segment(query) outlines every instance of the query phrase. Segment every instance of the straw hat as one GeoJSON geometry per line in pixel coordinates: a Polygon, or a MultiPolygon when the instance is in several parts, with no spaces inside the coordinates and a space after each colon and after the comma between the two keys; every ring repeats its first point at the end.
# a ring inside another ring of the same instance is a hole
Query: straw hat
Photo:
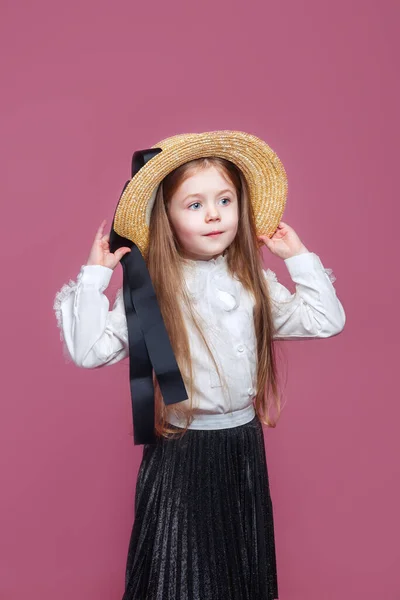
{"type": "Polygon", "coordinates": [[[117,234],[132,241],[144,256],[148,248],[150,216],[160,182],[172,171],[188,161],[199,158],[213,156],[224,158],[235,164],[241,171],[247,183],[251,201],[254,210],[257,235],[272,235],[280,222],[285,206],[287,194],[287,177],[282,163],[274,151],[261,139],[253,135],[238,131],[223,130],[200,133],[193,133],[176,135],[165,139],[154,145],[151,149],[161,149],[158,153],[141,167],[127,184],[120,198],[114,217],[113,227],[117,234]]]}

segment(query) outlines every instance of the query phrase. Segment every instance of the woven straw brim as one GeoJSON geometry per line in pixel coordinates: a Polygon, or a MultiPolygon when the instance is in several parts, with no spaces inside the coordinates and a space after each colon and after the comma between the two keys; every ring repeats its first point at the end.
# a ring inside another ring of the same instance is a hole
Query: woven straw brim
{"type": "Polygon", "coordinates": [[[170,137],[156,144],[151,148],[162,148],[161,152],[147,162],[130,181],[120,199],[114,218],[114,228],[117,233],[135,243],[143,255],[147,252],[149,241],[149,228],[148,224],[149,202],[154,202],[155,191],[163,179],[172,171],[181,165],[193,159],[210,156],[222,157],[232,162],[240,169],[246,180],[249,189],[250,199],[254,210],[257,235],[271,236],[276,229],[282,217],[287,197],[287,177],[283,165],[277,155],[264,141],[253,135],[244,132],[227,130],[193,134],[182,134],[170,137]]]}

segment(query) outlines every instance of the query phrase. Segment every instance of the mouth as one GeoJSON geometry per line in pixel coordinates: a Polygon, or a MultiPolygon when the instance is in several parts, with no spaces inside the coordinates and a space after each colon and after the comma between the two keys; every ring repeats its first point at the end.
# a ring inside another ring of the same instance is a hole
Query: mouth
{"type": "Polygon", "coordinates": [[[212,237],[220,235],[224,232],[220,231],[214,231],[212,232],[208,233],[210,234],[205,234],[206,237],[212,237]]]}

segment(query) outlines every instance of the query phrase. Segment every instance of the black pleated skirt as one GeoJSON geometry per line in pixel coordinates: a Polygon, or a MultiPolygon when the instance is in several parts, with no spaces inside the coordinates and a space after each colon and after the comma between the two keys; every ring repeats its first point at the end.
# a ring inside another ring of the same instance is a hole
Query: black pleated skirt
{"type": "Polygon", "coordinates": [[[135,501],[135,518],[128,549],[124,600],[274,600],[278,598],[278,592],[272,503],[270,494],[262,426],[257,416],[251,422],[232,428],[217,430],[189,430],[180,438],[159,438],[156,444],[143,445],[143,456],[138,474],[135,501]]]}

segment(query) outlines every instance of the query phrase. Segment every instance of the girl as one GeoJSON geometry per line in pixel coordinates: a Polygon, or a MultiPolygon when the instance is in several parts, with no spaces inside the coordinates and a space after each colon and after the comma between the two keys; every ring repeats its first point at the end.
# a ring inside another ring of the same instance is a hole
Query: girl
{"type": "MultiPolygon", "coordinates": [[[[272,503],[270,494],[262,423],[274,427],[280,410],[274,349],[274,339],[326,338],[342,332],[346,315],[333,286],[334,277],[315,253],[308,250],[292,227],[279,219],[271,234],[262,234],[256,224],[273,198],[263,196],[258,208],[254,199],[263,177],[252,181],[245,168],[254,155],[252,143],[271,157],[272,150],[258,138],[237,132],[212,132],[212,139],[225,144],[210,147],[210,134],[195,134],[201,139],[193,159],[194,136],[169,138],[183,155],[168,167],[157,187],[148,184],[146,202],[154,201],[148,216],[148,240],[135,238],[143,252],[176,359],[189,392],[185,400],[166,406],[155,379],[155,443],[145,443],[136,486],[134,523],[129,544],[123,600],[277,600],[278,591],[272,503]],[[297,290],[293,294],[280,283],[272,270],[263,270],[258,245],[264,244],[271,253],[283,259],[297,290]],[[240,153],[231,149],[239,139],[240,153]]],[[[118,291],[112,311],[104,292],[118,263],[127,259],[133,248],[127,244],[110,253],[110,236],[104,234],[105,220],[97,231],[88,259],[76,279],[58,291],[54,306],[67,353],[78,366],[92,368],[116,363],[129,355],[129,337],[122,289],[118,291]]],[[[159,173],[167,163],[168,146],[160,141],[161,155],[152,158],[141,170],[152,167],[159,173]]],[[[118,229],[128,239],[132,219],[125,215],[118,229]]],[[[136,216],[131,230],[138,236],[140,216],[136,216]]],[[[261,173],[254,162],[251,172],[261,173]]],[[[123,194],[119,207],[130,194],[123,194]]]]}

